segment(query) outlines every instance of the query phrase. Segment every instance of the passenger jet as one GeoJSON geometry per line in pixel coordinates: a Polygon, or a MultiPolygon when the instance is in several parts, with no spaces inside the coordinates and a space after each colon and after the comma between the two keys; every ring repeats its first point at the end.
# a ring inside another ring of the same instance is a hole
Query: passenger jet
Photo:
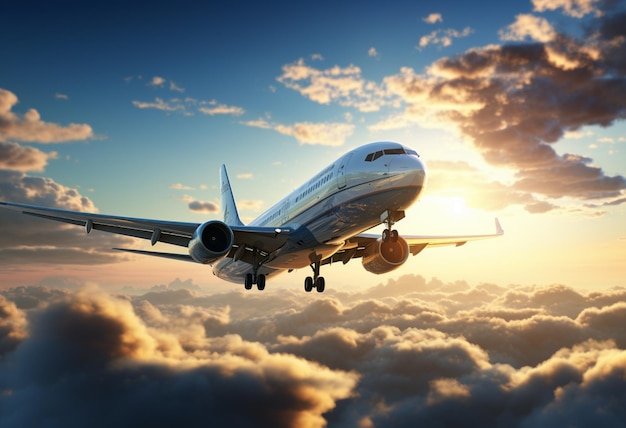
{"type": "Polygon", "coordinates": [[[345,264],[354,258],[361,258],[364,269],[375,274],[383,274],[398,268],[408,259],[409,254],[416,255],[426,248],[453,245],[460,246],[470,241],[500,236],[504,233],[497,219],[495,234],[459,236],[401,236],[392,226],[405,217],[405,210],[419,199],[426,185],[427,176],[424,164],[415,150],[394,142],[375,142],[349,151],[247,225],[240,220],[225,166],[221,166],[221,205],[223,220],[212,220],[202,223],[176,222],[95,214],[6,202],[0,205],[35,217],[83,226],[87,233],[97,230],[149,240],[153,246],[159,242],[187,248],[187,253],[176,253],[116,248],[126,252],[212,265],[214,275],[232,282],[243,283],[249,291],[255,284],[259,291],[265,288],[266,280],[282,272],[311,266],[313,273],[304,280],[304,291],[324,292],[326,282],[320,272],[322,265],[340,262],[345,264]],[[364,232],[380,224],[386,225],[381,235],[364,232]]]}

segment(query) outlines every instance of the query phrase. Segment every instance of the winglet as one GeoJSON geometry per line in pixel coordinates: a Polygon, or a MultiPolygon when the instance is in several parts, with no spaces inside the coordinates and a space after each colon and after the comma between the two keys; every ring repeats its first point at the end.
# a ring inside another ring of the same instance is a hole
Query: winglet
{"type": "Polygon", "coordinates": [[[503,228],[502,228],[498,218],[496,216],[495,220],[496,232],[497,235],[503,235],[504,233],[504,232],[503,228]]]}
{"type": "Polygon", "coordinates": [[[238,213],[225,165],[222,165],[220,177],[221,199],[222,212],[223,216],[223,221],[230,226],[242,226],[244,225],[240,219],[238,213]]]}

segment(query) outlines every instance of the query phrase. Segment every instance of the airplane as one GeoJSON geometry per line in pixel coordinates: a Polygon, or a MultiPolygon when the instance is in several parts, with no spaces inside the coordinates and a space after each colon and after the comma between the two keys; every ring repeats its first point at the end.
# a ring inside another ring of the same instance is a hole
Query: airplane
{"type": "Polygon", "coordinates": [[[131,253],[211,265],[215,276],[228,281],[244,284],[245,289],[265,289],[267,279],[281,273],[310,266],[314,273],[303,281],[305,292],[325,291],[325,280],[320,271],[323,265],[340,262],[344,264],[355,258],[361,258],[362,266],[371,273],[382,274],[398,268],[407,261],[409,254],[416,255],[426,248],[454,245],[460,246],[470,241],[502,236],[504,232],[497,218],[495,234],[458,236],[401,236],[393,225],[405,217],[405,210],[420,198],[427,182],[426,166],[416,151],[397,142],[374,142],[351,150],[332,163],[247,225],[240,219],[225,165],[220,170],[222,220],[211,220],[201,223],[167,221],[96,214],[0,201],[1,206],[38,218],[68,223],[84,227],[87,234],[97,230],[149,240],[153,247],[159,242],[187,248],[187,253],[172,253],[120,248],[114,249],[131,253]],[[386,225],[381,234],[363,233],[380,224],[386,225]]]}

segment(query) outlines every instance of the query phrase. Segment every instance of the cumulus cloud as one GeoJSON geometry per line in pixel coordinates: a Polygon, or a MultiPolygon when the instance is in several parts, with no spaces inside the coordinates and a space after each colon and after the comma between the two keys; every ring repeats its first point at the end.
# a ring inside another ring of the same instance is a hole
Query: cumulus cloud
{"type": "Polygon", "coordinates": [[[521,14],[516,17],[516,21],[512,24],[508,26],[506,30],[500,32],[500,37],[504,40],[523,40],[527,37],[540,42],[550,42],[555,38],[557,33],[546,19],[529,14],[521,14]]]}
{"type": "Polygon", "coordinates": [[[626,336],[624,332],[626,290],[622,288],[584,293],[565,286],[505,287],[493,284],[445,283],[409,275],[360,291],[329,291],[324,296],[304,296],[300,290],[235,291],[209,294],[186,282],[178,281],[175,287],[156,287],[145,294],[111,297],[98,290],[53,293],[44,287],[24,287],[2,291],[0,298],[0,370],[0,424],[10,427],[41,424],[42,418],[53,418],[66,426],[92,424],[125,426],[175,422],[193,426],[201,422],[245,426],[490,426],[620,426],[626,415],[621,404],[626,385],[626,336]],[[107,408],[95,422],[92,411],[107,408]]]}
{"type": "Polygon", "coordinates": [[[32,108],[28,110],[22,115],[17,114],[12,111],[13,107],[18,103],[18,99],[16,95],[10,91],[0,88],[0,141],[14,140],[27,142],[46,143],[56,143],[88,139],[93,137],[93,132],[91,127],[86,124],[76,124],[72,123],[67,126],[63,126],[53,123],[42,121],[39,112],[32,108]]]}
{"type": "Polygon", "coordinates": [[[194,427],[201,423],[232,426],[311,427],[325,426],[322,414],[334,408],[338,400],[348,398],[358,378],[356,374],[330,369],[295,356],[269,352],[263,344],[242,341],[233,335],[216,341],[202,336],[202,329],[195,330],[199,335],[193,344],[188,340],[182,343],[176,335],[149,327],[137,314],[128,300],[114,298],[93,292],[83,292],[52,303],[46,308],[36,312],[30,325],[28,337],[22,340],[10,358],[11,369],[3,364],[0,370],[1,386],[5,388],[0,396],[1,421],[3,426],[37,426],[52,418],[66,426],[103,426],[162,425],[181,424],[194,427]],[[108,409],[94,420],[94,410],[104,408],[108,409]]]}
{"type": "Polygon", "coordinates": [[[36,148],[25,146],[12,142],[6,142],[0,141],[0,169],[20,171],[43,171],[49,160],[58,158],[56,152],[46,153],[36,148]]]}
{"type": "Polygon", "coordinates": [[[597,16],[601,16],[603,13],[599,7],[601,6],[602,0],[531,0],[535,11],[541,12],[562,9],[564,14],[572,17],[581,18],[588,14],[593,13],[597,16]]]}
{"type": "Polygon", "coordinates": [[[332,102],[336,102],[345,107],[351,107],[363,112],[379,111],[386,103],[383,89],[375,83],[364,79],[361,75],[361,68],[351,65],[344,67],[335,66],[325,70],[320,70],[306,64],[302,58],[295,63],[284,65],[282,69],[283,73],[276,79],[287,88],[295,90],[308,99],[321,104],[328,104],[332,102]]]}
{"type": "Polygon", "coordinates": [[[626,179],[622,176],[608,176],[588,158],[574,154],[558,154],[552,145],[561,139],[567,131],[575,131],[585,126],[595,125],[608,126],[626,116],[622,99],[624,95],[623,75],[626,69],[624,33],[626,13],[613,13],[596,20],[587,30],[588,38],[582,41],[563,34],[553,35],[545,28],[536,32],[537,26],[514,27],[511,33],[517,37],[533,34],[544,42],[494,46],[472,49],[458,56],[437,60],[423,76],[406,67],[398,75],[388,77],[385,82],[390,91],[401,97],[407,106],[404,114],[379,126],[383,128],[398,125],[430,122],[455,124],[464,136],[468,137],[491,164],[517,170],[517,180],[513,186],[516,191],[554,198],[565,196],[580,199],[617,198],[626,188],[626,179]]]}
{"type": "Polygon", "coordinates": [[[292,125],[274,124],[261,118],[254,121],[241,122],[248,126],[264,129],[272,129],[284,135],[292,136],[301,144],[336,146],[342,146],[345,142],[346,138],[352,135],[356,126],[348,123],[316,123],[306,122],[296,123],[292,125]]]}

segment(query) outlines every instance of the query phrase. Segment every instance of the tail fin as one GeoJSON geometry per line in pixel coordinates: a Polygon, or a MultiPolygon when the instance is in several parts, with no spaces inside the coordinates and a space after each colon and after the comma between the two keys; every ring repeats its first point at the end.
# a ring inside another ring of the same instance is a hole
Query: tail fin
{"type": "Polygon", "coordinates": [[[221,165],[220,185],[221,183],[221,200],[223,220],[227,225],[236,226],[242,226],[243,224],[240,219],[238,213],[228,176],[225,165],[221,165]]]}

